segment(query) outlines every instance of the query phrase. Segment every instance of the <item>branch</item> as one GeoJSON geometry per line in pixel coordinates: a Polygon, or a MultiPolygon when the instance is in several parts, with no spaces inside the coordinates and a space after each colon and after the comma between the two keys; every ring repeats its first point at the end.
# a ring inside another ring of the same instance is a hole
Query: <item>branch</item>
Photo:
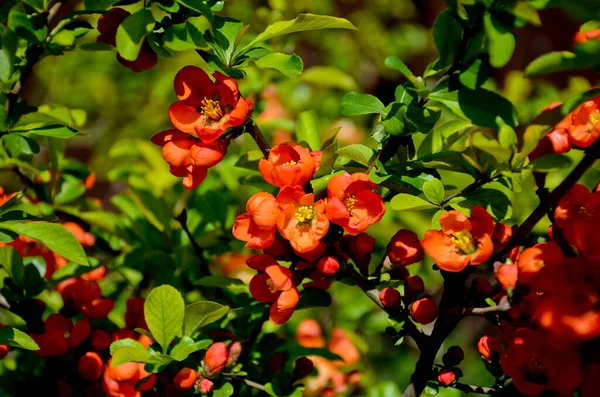
{"type": "Polygon", "coordinates": [[[255,122],[254,122],[250,130],[248,131],[249,133],[257,144],[262,153],[265,158],[267,158],[270,150],[270,145],[266,140],[264,136],[255,122]]]}
{"type": "Polygon", "coordinates": [[[504,296],[496,306],[482,307],[473,308],[469,307],[461,307],[449,309],[449,314],[455,315],[468,316],[486,316],[492,314],[502,313],[510,310],[511,306],[507,296],[504,296]]]}
{"type": "Polygon", "coordinates": [[[463,196],[466,194],[474,191],[486,184],[491,182],[501,176],[500,172],[490,176],[484,175],[479,179],[467,186],[461,191],[450,195],[445,198],[440,205],[442,207],[446,205],[450,201],[454,198],[463,196]]]}
{"type": "Polygon", "coordinates": [[[460,383],[455,384],[449,387],[451,387],[466,393],[476,393],[480,394],[493,395],[499,391],[494,388],[490,387],[485,387],[460,383]]]}
{"type": "Polygon", "coordinates": [[[583,158],[580,162],[573,170],[563,181],[560,185],[556,187],[546,199],[541,201],[537,208],[531,214],[521,225],[513,235],[508,244],[502,249],[498,255],[500,257],[511,251],[515,247],[519,246],[539,221],[547,214],[549,210],[555,207],[563,196],[575,185],[588,168],[592,166],[596,160],[600,157],[600,140],[597,140],[586,152],[583,158]]]}
{"type": "Polygon", "coordinates": [[[200,271],[202,275],[207,276],[211,275],[208,263],[204,255],[204,249],[198,245],[193,236],[187,225],[187,212],[185,208],[180,214],[175,217],[175,219],[181,226],[184,231],[188,237],[193,248],[196,254],[200,260],[200,271]]]}

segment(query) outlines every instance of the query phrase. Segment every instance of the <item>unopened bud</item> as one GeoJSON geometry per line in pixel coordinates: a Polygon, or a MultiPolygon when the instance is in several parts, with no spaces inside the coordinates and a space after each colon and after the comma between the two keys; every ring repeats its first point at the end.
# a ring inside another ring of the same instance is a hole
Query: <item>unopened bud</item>
{"type": "Polygon", "coordinates": [[[442,360],[445,366],[449,367],[453,367],[459,364],[464,358],[464,353],[461,347],[457,346],[451,346],[443,356],[442,360]]]}
{"type": "Polygon", "coordinates": [[[502,345],[498,338],[493,336],[485,335],[478,340],[477,348],[479,353],[481,357],[485,360],[489,362],[496,360],[499,356],[502,351],[502,345]]]}
{"type": "Polygon", "coordinates": [[[471,287],[474,292],[483,297],[488,297],[492,294],[493,290],[493,288],[490,282],[486,279],[482,277],[476,277],[473,281],[471,287]]]}
{"type": "Polygon", "coordinates": [[[418,274],[413,276],[409,277],[405,280],[405,296],[410,300],[412,300],[419,296],[424,290],[424,283],[422,278],[418,274]]]}
{"type": "Polygon", "coordinates": [[[439,372],[437,379],[441,386],[450,386],[456,380],[456,376],[453,370],[445,368],[439,372]]]}
{"type": "Polygon", "coordinates": [[[212,392],[214,388],[214,385],[212,381],[208,379],[202,379],[198,384],[197,389],[202,395],[208,394],[212,392]]]}
{"type": "Polygon", "coordinates": [[[340,265],[338,261],[335,257],[331,256],[324,256],[318,261],[317,266],[318,270],[323,274],[327,276],[331,276],[336,274],[340,267],[340,265]]]}
{"type": "Polygon", "coordinates": [[[411,310],[411,315],[416,322],[422,324],[428,324],[434,321],[437,317],[437,307],[435,303],[431,300],[427,298],[423,298],[416,301],[412,303],[411,310]]]}
{"type": "Polygon", "coordinates": [[[227,364],[228,360],[228,353],[227,348],[224,342],[216,342],[211,345],[208,349],[204,357],[204,370],[207,376],[210,377],[219,373],[224,369],[227,364]]]}
{"type": "Polygon", "coordinates": [[[234,341],[229,344],[228,351],[229,356],[228,361],[228,365],[232,365],[236,363],[240,356],[242,352],[242,344],[238,341],[234,341]]]}
{"type": "Polygon", "coordinates": [[[285,354],[281,352],[276,352],[278,353],[273,354],[270,359],[269,362],[269,368],[272,374],[275,374],[284,368],[286,363],[286,358],[285,354]]]}
{"type": "Polygon", "coordinates": [[[294,373],[296,379],[301,379],[311,374],[314,368],[313,361],[306,357],[301,357],[296,360],[295,364],[294,373]]]}
{"type": "Polygon", "coordinates": [[[391,309],[398,308],[400,307],[401,299],[400,293],[396,289],[387,287],[379,292],[379,298],[384,308],[391,309]]]}

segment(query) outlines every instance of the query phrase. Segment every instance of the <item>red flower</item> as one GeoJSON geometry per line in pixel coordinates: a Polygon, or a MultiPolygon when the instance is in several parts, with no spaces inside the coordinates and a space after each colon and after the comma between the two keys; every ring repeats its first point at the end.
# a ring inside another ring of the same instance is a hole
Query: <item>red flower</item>
{"type": "Polygon", "coordinates": [[[177,73],[174,82],[174,88],[179,100],[170,106],[169,113],[172,124],[181,131],[196,134],[203,142],[212,142],[218,139],[228,128],[240,126],[246,121],[252,111],[252,103],[240,96],[236,80],[217,72],[212,75],[216,81],[212,81],[206,72],[196,66],[186,66],[177,73]]]}
{"type": "Polygon", "coordinates": [[[493,244],[491,239],[494,229],[494,221],[484,208],[477,206],[473,206],[470,218],[458,211],[454,210],[447,212],[440,217],[441,231],[433,230],[428,230],[421,243],[427,254],[433,258],[437,266],[443,270],[454,272],[462,271],[467,265],[478,265],[488,260],[493,253],[493,244]]]}
{"type": "Polygon", "coordinates": [[[282,324],[288,321],[294,311],[299,300],[299,294],[298,290],[292,281],[292,272],[288,269],[278,264],[272,257],[263,254],[250,258],[247,262],[248,266],[260,272],[252,278],[249,288],[253,297],[262,303],[266,303],[273,302],[270,309],[270,320],[276,324],[282,324]]]}
{"type": "Polygon", "coordinates": [[[485,335],[478,340],[477,348],[481,358],[489,362],[499,359],[501,353],[503,348],[501,343],[499,339],[493,336],[485,335]]]}
{"type": "Polygon", "coordinates": [[[246,247],[250,249],[265,249],[271,246],[275,239],[276,226],[279,215],[280,216],[281,210],[277,201],[271,194],[265,192],[261,192],[251,196],[246,205],[246,213],[237,217],[233,230],[233,236],[239,240],[247,242],[246,247]]]}
{"type": "Polygon", "coordinates": [[[197,379],[197,375],[196,371],[190,368],[182,368],[177,374],[174,379],[174,384],[177,390],[181,391],[185,391],[190,390],[194,387],[197,379]]]}
{"type": "Polygon", "coordinates": [[[569,138],[573,145],[583,148],[588,147],[600,137],[600,95],[592,100],[586,102],[581,105],[571,113],[571,124],[568,129],[569,138]]]}
{"type": "Polygon", "coordinates": [[[165,160],[170,166],[170,172],[175,176],[184,177],[183,184],[188,189],[192,189],[196,187],[206,178],[208,169],[221,161],[225,154],[227,149],[227,143],[219,141],[209,143],[203,142],[190,134],[175,129],[171,129],[159,133],[153,136],[151,140],[157,145],[162,147],[162,155],[165,160]]]}
{"type": "Polygon", "coordinates": [[[534,246],[535,247],[528,248],[521,252],[517,262],[518,272],[518,278],[519,282],[525,285],[531,285],[540,269],[546,265],[553,266],[558,266],[565,259],[561,248],[555,241],[549,241],[551,242],[539,243],[534,246]]]}
{"type": "Polygon", "coordinates": [[[346,232],[353,234],[364,232],[369,226],[378,222],[384,214],[386,209],[381,197],[372,191],[378,186],[369,180],[368,175],[363,173],[356,173],[352,175],[345,173],[340,175],[336,175],[332,177],[328,184],[328,203],[326,209],[327,218],[332,222],[343,227],[346,232]]]}
{"type": "Polygon", "coordinates": [[[437,379],[440,384],[441,385],[446,387],[451,385],[456,379],[456,375],[452,369],[444,368],[439,372],[437,379]]]}
{"type": "Polygon", "coordinates": [[[301,346],[309,348],[319,348],[325,346],[325,341],[321,328],[319,324],[316,320],[312,319],[306,319],[301,321],[296,330],[295,335],[296,339],[301,346]]]}
{"type": "Polygon", "coordinates": [[[360,360],[360,354],[357,348],[350,338],[349,338],[344,330],[340,328],[336,328],[332,331],[327,347],[332,353],[336,354],[342,358],[343,364],[350,365],[357,364],[360,360]]]}
{"type": "Polygon", "coordinates": [[[348,256],[359,268],[364,269],[368,268],[371,260],[372,253],[375,247],[375,239],[371,236],[365,233],[360,233],[356,235],[344,235],[342,238],[342,246],[345,252],[348,256]]]}
{"type": "Polygon", "coordinates": [[[283,211],[279,216],[277,220],[277,226],[278,230],[285,239],[289,240],[294,250],[303,253],[310,251],[318,247],[320,241],[326,234],[329,228],[329,221],[325,215],[325,204],[322,200],[314,201],[314,194],[310,193],[306,194],[301,186],[285,186],[277,196],[277,200],[283,211]]]}
{"type": "Polygon", "coordinates": [[[93,352],[87,352],[79,359],[78,364],[78,372],[81,378],[87,381],[94,382],[98,380],[101,377],[103,368],[103,361],[97,353],[93,352]]]}
{"type": "Polygon", "coordinates": [[[401,229],[393,236],[387,248],[387,254],[391,262],[398,265],[403,265],[405,266],[419,262],[423,259],[424,253],[423,249],[420,244],[419,238],[413,231],[405,229],[401,229]]]}
{"type": "Polygon", "coordinates": [[[579,354],[573,351],[558,351],[547,343],[541,333],[527,328],[522,328],[516,331],[513,341],[507,348],[502,356],[501,363],[503,372],[511,377],[515,386],[522,394],[532,397],[538,396],[545,390],[553,391],[560,395],[572,395],[584,379],[579,354]]]}
{"type": "Polygon", "coordinates": [[[156,381],[156,375],[144,371],[144,364],[129,362],[112,367],[112,357],[108,362],[104,371],[102,384],[104,392],[111,397],[140,397],[142,392],[152,390],[156,381]]]}
{"type": "Polygon", "coordinates": [[[510,288],[515,288],[518,280],[519,269],[517,265],[511,264],[502,264],[498,269],[496,275],[497,280],[504,290],[508,290],[510,288]]]}
{"type": "Polygon", "coordinates": [[[303,185],[310,181],[318,168],[320,164],[320,152],[312,152],[298,144],[294,143],[283,143],[272,148],[269,152],[268,159],[261,159],[258,166],[260,173],[267,182],[278,187],[303,185]]]}

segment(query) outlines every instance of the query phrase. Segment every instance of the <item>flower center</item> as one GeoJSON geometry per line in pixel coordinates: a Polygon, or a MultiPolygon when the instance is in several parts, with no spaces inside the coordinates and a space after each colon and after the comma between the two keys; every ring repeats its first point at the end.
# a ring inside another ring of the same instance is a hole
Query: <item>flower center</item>
{"type": "Polygon", "coordinates": [[[301,223],[310,222],[314,218],[315,212],[313,207],[311,206],[302,206],[298,208],[297,209],[295,215],[296,219],[301,223]]]}
{"type": "Polygon", "coordinates": [[[590,113],[589,117],[589,121],[592,125],[592,126],[599,122],[600,122],[600,110],[596,108],[595,112],[590,113]]]}
{"type": "Polygon", "coordinates": [[[351,214],[358,200],[356,199],[354,195],[349,195],[344,198],[343,202],[345,206],[351,214]]]}
{"type": "Polygon", "coordinates": [[[462,230],[452,237],[453,243],[461,250],[463,254],[467,255],[471,255],[475,253],[477,249],[476,244],[472,235],[469,230],[462,230]]]}
{"type": "Polygon", "coordinates": [[[535,357],[527,364],[525,371],[525,378],[529,381],[536,384],[543,385],[547,383],[548,379],[545,368],[543,366],[535,357]]]}
{"type": "Polygon", "coordinates": [[[205,116],[214,121],[218,121],[222,119],[224,114],[220,102],[215,100],[205,98],[201,103],[202,105],[200,110],[205,116]]]}
{"type": "Polygon", "coordinates": [[[266,284],[270,292],[273,293],[277,292],[277,288],[274,283],[272,279],[269,278],[266,282],[266,284]]]}
{"type": "Polygon", "coordinates": [[[291,160],[287,162],[282,165],[294,166],[297,165],[297,162],[293,160],[291,160]]]}

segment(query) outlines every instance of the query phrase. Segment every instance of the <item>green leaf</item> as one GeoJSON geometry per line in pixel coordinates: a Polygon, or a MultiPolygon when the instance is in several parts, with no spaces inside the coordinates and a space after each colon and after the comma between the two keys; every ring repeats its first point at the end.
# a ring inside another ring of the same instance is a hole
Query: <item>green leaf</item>
{"type": "Polygon", "coordinates": [[[58,224],[37,221],[24,223],[20,222],[9,221],[0,223],[0,229],[10,231],[33,239],[38,241],[44,245],[50,250],[62,256],[69,261],[82,265],[89,266],[86,255],[80,244],[70,231],[63,226],[58,224]]]}
{"type": "Polygon", "coordinates": [[[565,169],[570,167],[573,161],[567,156],[560,154],[549,154],[537,158],[528,165],[528,168],[530,168],[537,172],[549,172],[555,169],[565,169]]]}
{"type": "Polygon", "coordinates": [[[513,32],[499,20],[489,13],[484,14],[484,28],[486,33],[488,49],[490,57],[489,59],[491,66],[498,68],[505,66],[509,61],[514,51],[516,43],[515,37],[513,32]]]}
{"type": "Polygon", "coordinates": [[[514,150],[518,144],[518,138],[516,133],[514,129],[507,125],[503,125],[499,130],[498,135],[498,140],[501,146],[505,148],[510,148],[508,149],[514,150]]]}
{"type": "Polygon", "coordinates": [[[30,336],[23,332],[14,328],[6,327],[4,328],[0,328],[0,344],[8,345],[28,350],[32,350],[34,351],[39,350],[39,346],[37,344],[30,336]]]}
{"type": "Polygon", "coordinates": [[[544,54],[534,60],[526,67],[525,72],[526,77],[530,77],[557,72],[571,70],[580,69],[586,67],[587,63],[582,61],[575,53],[567,51],[561,51],[557,52],[552,52],[544,54]]]}
{"type": "Polygon", "coordinates": [[[234,389],[231,383],[227,382],[214,389],[212,393],[212,397],[229,397],[233,395],[234,393],[234,389]]]}
{"type": "Polygon", "coordinates": [[[510,101],[498,93],[481,88],[473,90],[467,89],[460,89],[456,91],[449,91],[445,88],[438,91],[432,92],[429,96],[430,99],[440,102],[459,116],[471,121],[475,125],[495,129],[500,126],[496,118],[500,118],[501,122],[515,128],[518,124],[516,110],[510,101]]]}
{"type": "Polygon", "coordinates": [[[139,347],[135,347],[123,347],[118,349],[112,353],[112,359],[111,366],[114,367],[121,364],[132,362],[141,363],[145,363],[149,361],[152,357],[150,353],[143,346],[139,347]]]}
{"type": "Polygon", "coordinates": [[[436,213],[432,216],[431,223],[431,228],[435,230],[437,230],[441,229],[440,219],[442,215],[446,213],[447,211],[443,209],[436,211],[436,213]]]}
{"type": "Polygon", "coordinates": [[[459,79],[463,86],[473,90],[483,85],[491,75],[486,64],[480,59],[475,59],[471,65],[464,71],[459,75],[459,79]]]}
{"type": "Polygon", "coordinates": [[[207,301],[199,301],[191,304],[185,307],[184,335],[189,336],[193,335],[198,329],[206,325],[214,322],[220,319],[228,313],[230,307],[221,305],[215,302],[207,301]]]}
{"type": "Polygon", "coordinates": [[[262,57],[254,62],[256,66],[262,69],[274,69],[280,72],[290,79],[298,76],[302,73],[303,67],[303,63],[301,58],[294,54],[290,55],[282,53],[273,53],[262,57]]]}
{"type": "Polygon", "coordinates": [[[385,118],[383,119],[382,124],[388,134],[397,136],[402,135],[405,131],[405,129],[408,107],[401,103],[394,102],[386,108],[387,114],[385,118]]]}
{"type": "Polygon", "coordinates": [[[352,76],[334,67],[328,66],[314,66],[307,69],[300,75],[299,79],[302,81],[319,87],[340,89],[346,91],[353,91],[357,89],[358,85],[352,76]]]}
{"type": "Polygon", "coordinates": [[[293,20],[276,22],[270,25],[250,43],[243,48],[242,52],[257,45],[259,43],[274,37],[297,32],[324,29],[349,29],[356,30],[353,24],[346,19],[328,16],[311,14],[301,14],[293,20]]]}
{"type": "Polygon", "coordinates": [[[538,12],[536,8],[526,0],[522,0],[515,3],[512,7],[508,6],[508,11],[515,16],[536,26],[541,26],[541,20],[538,12]]]}
{"type": "Polygon", "coordinates": [[[436,396],[439,392],[439,385],[437,382],[433,381],[428,381],[424,389],[423,393],[427,396],[436,396]]]}
{"type": "Polygon", "coordinates": [[[196,342],[189,336],[184,336],[173,348],[170,353],[170,355],[174,360],[178,361],[182,361],[186,359],[189,355],[195,352],[208,348],[212,344],[212,340],[208,339],[203,340],[196,342]]]}
{"type": "Polygon", "coordinates": [[[144,346],[139,342],[130,338],[124,338],[126,339],[121,339],[113,342],[111,343],[109,351],[111,355],[112,355],[118,350],[125,347],[144,348],[144,346]]]}
{"type": "Polygon", "coordinates": [[[245,283],[239,279],[226,277],[222,276],[206,276],[201,278],[194,282],[194,285],[209,287],[218,288],[232,289],[243,290],[247,290],[247,287],[245,283]]]}
{"type": "Polygon", "coordinates": [[[376,153],[374,150],[363,145],[359,144],[352,144],[341,148],[336,151],[339,156],[344,157],[357,162],[368,167],[376,153]]]}
{"type": "Polygon", "coordinates": [[[349,92],[343,97],[340,108],[340,112],[345,116],[349,116],[366,114],[383,113],[385,112],[385,107],[381,101],[373,95],[354,92],[349,92]]]}
{"type": "Polygon", "coordinates": [[[2,140],[13,157],[17,157],[21,154],[31,155],[39,152],[39,145],[33,139],[27,138],[15,133],[3,135],[2,140]]]}
{"type": "Polygon", "coordinates": [[[212,33],[217,43],[213,43],[209,42],[213,47],[225,65],[230,66],[240,35],[244,30],[244,24],[240,21],[234,19],[221,17],[215,17],[212,23],[212,33]]]}
{"type": "Polygon", "coordinates": [[[22,259],[20,255],[14,247],[8,246],[0,247],[0,265],[5,268],[14,284],[19,287],[23,287],[23,285],[25,270],[22,259]]]}
{"type": "Polygon", "coordinates": [[[137,59],[145,38],[153,29],[155,22],[151,10],[146,7],[128,16],[119,26],[116,35],[116,47],[118,52],[125,60],[134,61],[137,59]]]}
{"type": "Polygon", "coordinates": [[[17,49],[18,41],[18,37],[9,27],[5,27],[2,33],[0,52],[0,80],[6,82],[12,77],[14,69],[14,62],[15,54],[17,49]]]}
{"type": "Polygon", "coordinates": [[[111,6],[119,0],[84,0],[85,9],[88,10],[105,10],[109,8],[111,6]]]}
{"type": "Polygon", "coordinates": [[[416,86],[414,87],[420,86],[417,79],[413,73],[404,62],[395,56],[390,56],[385,59],[384,63],[387,67],[398,71],[410,81],[416,86]]]}
{"type": "Polygon", "coordinates": [[[174,51],[182,51],[202,48],[208,46],[202,35],[202,32],[193,24],[188,21],[187,23],[172,25],[166,30],[163,38],[163,42],[165,47],[174,51]]]}
{"type": "Polygon", "coordinates": [[[199,13],[205,16],[209,21],[213,21],[213,15],[210,7],[205,0],[177,0],[178,3],[191,10],[199,13]]]}
{"type": "Polygon", "coordinates": [[[463,34],[462,26],[459,21],[455,19],[450,10],[446,10],[439,15],[434,24],[434,40],[440,56],[435,68],[440,69],[452,64],[458,52],[463,34]]]}
{"type": "Polygon", "coordinates": [[[474,192],[466,194],[464,197],[458,197],[450,201],[449,203],[452,208],[459,210],[470,216],[470,211],[473,206],[477,205],[487,209],[490,213],[498,222],[508,218],[512,215],[512,203],[506,194],[499,190],[491,188],[483,188],[474,192]]]}
{"type": "MultiPolygon", "coordinates": [[[[68,138],[85,135],[85,134],[74,129],[70,127],[62,125],[48,125],[43,127],[32,129],[22,132],[21,135],[25,136],[29,136],[33,135],[42,136],[65,139],[68,138]]],[[[21,128],[15,128],[12,132],[20,132],[21,128]]]]}
{"type": "Polygon", "coordinates": [[[175,337],[182,336],[182,328],[184,320],[184,315],[185,305],[182,296],[176,289],[169,285],[163,285],[153,289],[148,295],[145,301],[144,308],[144,314],[148,327],[155,339],[161,346],[165,353],[170,343],[175,337]]]}
{"type": "Polygon", "coordinates": [[[326,291],[322,289],[318,288],[307,288],[300,292],[300,299],[296,308],[296,310],[318,307],[327,307],[331,305],[332,301],[330,294],[326,291]]]}
{"type": "Polygon", "coordinates": [[[442,152],[445,148],[445,146],[451,136],[459,137],[465,134],[472,125],[467,121],[460,119],[454,119],[446,122],[435,127],[425,138],[421,143],[417,151],[417,157],[419,158],[431,154],[442,152]]]}
{"type": "Polygon", "coordinates": [[[326,175],[330,174],[333,170],[334,165],[336,160],[338,156],[337,152],[338,148],[338,144],[337,140],[332,143],[326,147],[322,149],[321,163],[319,167],[314,176],[314,178],[319,178],[326,175]]]}
{"type": "Polygon", "coordinates": [[[439,179],[434,179],[429,180],[424,183],[423,188],[423,192],[427,199],[434,204],[438,205],[442,203],[445,197],[445,191],[444,187],[442,183],[439,179]]]}
{"type": "Polygon", "coordinates": [[[344,171],[340,171],[327,175],[321,177],[310,181],[315,197],[321,198],[326,197],[327,193],[327,187],[329,182],[333,176],[343,174],[344,171]]]}
{"type": "Polygon", "coordinates": [[[309,145],[312,150],[318,150],[321,146],[320,127],[317,113],[313,110],[305,111],[299,114],[296,130],[296,137],[299,142],[305,141],[309,145]]]}
{"type": "Polygon", "coordinates": [[[392,209],[397,211],[414,210],[422,210],[427,209],[436,208],[436,206],[418,197],[408,194],[404,193],[400,193],[393,197],[390,203],[392,209]]]}

